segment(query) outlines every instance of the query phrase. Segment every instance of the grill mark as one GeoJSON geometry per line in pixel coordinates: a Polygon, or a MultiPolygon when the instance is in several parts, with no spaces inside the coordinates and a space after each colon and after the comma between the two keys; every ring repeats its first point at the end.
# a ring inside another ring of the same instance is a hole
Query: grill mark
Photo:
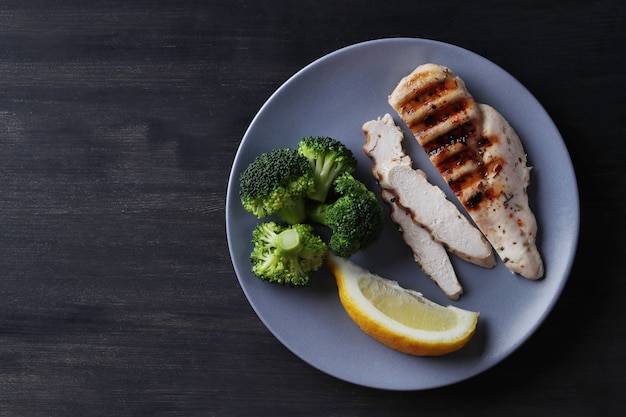
{"type": "Polygon", "coordinates": [[[495,175],[502,169],[502,165],[506,162],[502,158],[498,158],[487,164],[481,163],[479,169],[470,172],[457,178],[449,183],[457,197],[467,191],[473,191],[468,198],[461,202],[469,210],[478,210],[482,204],[488,204],[490,201],[499,199],[502,194],[502,188],[501,184],[491,184],[490,181],[486,181],[492,174],[495,175]]]}
{"type": "Polygon", "coordinates": [[[405,116],[405,120],[411,120],[415,117],[415,113],[425,114],[408,123],[412,132],[418,134],[427,130],[456,116],[466,113],[469,107],[474,105],[472,98],[466,95],[456,96],[455,94],[458,90],[458,82],[453,78],[447,76],[441,81],[434,81],[428,84],[420,91],[415,92],[406,103],[403,104],[399,110],[405,116]]]}
{"type": "Polygon", "coordinates": [[[468,139],[475,135],[476,131],[476,125],[472,122],[466,122],[447,133],[439,136],[427,143],[422,145],[422,146],[431,158],[443,152],[451,146],[457,143],[467,143],[468,139]]]}
{"type": "MultiPolygon", "coordinates": [[[[437,106],[433,104],[426,104],[431,107],[423,119],[410,124],[409,128],[415,133],[420,134],[448,120],[465,114],[468,107],[473,104],[471,99],[465,97],[461,97],[450,101],[441,106],[437,106]]],[[[429,147],[429,142],[421,144],[424,146],[429,147]]]]}
{"type": "Polygon", "coordinates": [[[437,138],[431,142],[429,157],[435,164],[437,168],[448,184],[455,195],[460,196],[469,190],[474,191],[463,203],[468,210],[478,209],[484,202],[499,197],[499,193],[489,188],[485,180],[491,176],[496,176],[506,162],[501,157],[485,163],[483,155],[486,149],[498,141],[496,137],[489,138],[477,134],[477,127],[475,123],[470,122],[456,128],[437,138]],[[470,162],[473,168],[458,175],[459,170],[470,162]]]}
{"type": "MultiPolygon", "coordinates": [[[[411,94],[406,94],[403,100],[395,104],[400,111],[408,113],[408,114],[417,107],[442,96],[442,93],[455,89],[457,86],[457,82],[446,74],[444,78],[438,78],[432,79],[427,82],[420,88],[414,88],[411,94]]],[[[411,86],[419,81],[433,77],[431,72],[420,74],[419,78],[411,80],[407,86],[411,86]]]]}

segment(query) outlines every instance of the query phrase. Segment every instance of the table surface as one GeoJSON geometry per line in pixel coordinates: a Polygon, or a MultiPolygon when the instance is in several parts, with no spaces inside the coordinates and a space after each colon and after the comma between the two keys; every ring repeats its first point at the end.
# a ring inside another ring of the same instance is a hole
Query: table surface
{"type": "Polygon", "coordinates": [[[622,416],[626,411],[624,398],[626,334],[625,281],[619,257],[624,256],[626,161],[623,86],[626,5],[621,0],[542,2],[463,2],[333,1],[151,1],[55,2],[25,0],[0,2],[0,254],[0,416],[110,415],[251,416],[278,415],[459,416],[622,416]],[[426,391],[383,391],[353,385],[320,372],[289,352],[262,324],[245,297],[233,269],[226,240],[225,203],[229,171],[246,127],[269,96],[299,69],[330,52],[358,42],[385,37],[413,37],[440,40],[470,49],[504,68],[524,84],[545,107],[562,134],[574,164],[580,190],[581,226],[577,257],[561,298],[539,330],[511,356],[479,376],[450,386],[426,391]]]}

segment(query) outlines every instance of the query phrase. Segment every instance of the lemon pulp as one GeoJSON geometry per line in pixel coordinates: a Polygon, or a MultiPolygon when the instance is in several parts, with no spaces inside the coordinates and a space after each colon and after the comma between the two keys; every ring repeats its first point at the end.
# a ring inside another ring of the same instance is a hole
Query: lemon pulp
{"type": "Polygon", "coordinates": [[[358,281],[359,288],[365,297],[380,311],[391,318],[403,324],[413,328],[431,331],[444,331],[455,327],[457,323],[457,315],[453,312],[446,308],[432,303],[428,303],[422,298],[396,287],[391,287],[376,279],[371,279],[366,276],[361,276],[358,281]]]}

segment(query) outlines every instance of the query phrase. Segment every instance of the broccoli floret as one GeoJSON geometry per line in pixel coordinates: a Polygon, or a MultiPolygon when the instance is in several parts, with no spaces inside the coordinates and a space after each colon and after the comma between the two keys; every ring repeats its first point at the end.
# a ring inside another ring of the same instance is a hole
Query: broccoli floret
{"type": "Polygon", "coordinates": [[[314,231],[313,225],[305,224],[286,225],[273,222],[264,222],[258,224],[254,230],[252,240],[254,247],[250,257],[253,264],[252,271],[256,276],[263,280],[284,285],[301,286],[308,284],[310,274],[321,267],[327,253],[327,245],[314,231]]]}
{"type": "Polygon", "coordinates": [[[338,140],[329,137],[321,136],[304,137],[300,142],[298,148],[298,152],[306,157],[311,164],[314,170],[315,187],[313,192],[308,194],[308,198],[320,202],[324,202],[330,189],[331,189],[334,180],[343,172],[354,172],[357,162],[351,150],[338,140]]]}
{"type": "Polygon", "coordinates": [[[357,180],[349,173],[345,173],[338,176],[334,183],[334,191],[340,195],[363,194],[367,194],[374,198],[376,198],[374,193],[369,190],[363,183],[357,180]]]}
{"type": "Polygon", "coordinates": [[[375,241],[382,231],[385,220],[383,208],[374,193],[347,172],[336,178],[334,190],[341,195],[336,201],[328,203],[320,203],[308,206],[307,215],[310,220],[327,226],[333,231],[328,244],[332,252],[341,257],[348,257],[360,250],[365,248],[375,241]]]}
{"type": "Polygon", "coordinates": [[[249,212],[255,215],[260,219],[273,214],[277,215],[285,222],[292,224],[301,223],[305,218],[305,196],[314,190],[314,179],[313,170],[308,160],[294,149],[282,148],[258,156],[240,175],[240,197],[244,208],[249,212]]]}

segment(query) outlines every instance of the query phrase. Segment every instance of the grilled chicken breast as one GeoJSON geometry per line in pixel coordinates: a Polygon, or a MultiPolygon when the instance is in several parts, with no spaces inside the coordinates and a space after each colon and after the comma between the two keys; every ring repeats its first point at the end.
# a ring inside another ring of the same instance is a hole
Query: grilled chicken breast
{"type": "Polygon", "coordinates": [[[528,204],[527,188],[530,177],[530,170],[520,139],[503,117],[491,107],[476,103],[466,88],[464,82],[448,68],[434,64],[424,64],[401,80],[389,97],[389,103],[405,122],[476,224],[495,249],[508,269],[530,279],[538,279],[544,275],[544,266],[536,245],[537,222],[528,204]]]}

